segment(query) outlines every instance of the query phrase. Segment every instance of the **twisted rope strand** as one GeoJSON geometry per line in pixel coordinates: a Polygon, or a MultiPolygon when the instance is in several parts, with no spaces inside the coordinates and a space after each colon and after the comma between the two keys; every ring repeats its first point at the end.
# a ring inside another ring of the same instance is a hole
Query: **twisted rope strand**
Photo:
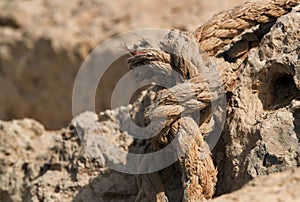
{"type": "MultiPolygon", "coordinates": [[[[171,87],[167,89],[157,88],[156,97],[153,104],[148,107],[145,114],[146,119],[155,123],[154,126],[163,126],[162,130],[158,131],[154,128],[153,130],[157,135],[151,139],[151,149],[145,152],[153,152],[162,149],[168,144],[172,144],[176,149],[182,171],[182,183],[185,188],[183,201],[201,201],[212,198],[217,180],[217,171],[213,163],[208,147],[204,139],[205,134],[212,128],[212,124],[208,124],[211,117],[211,108],[210,103],[219,99],[223,92],[223,87],[227,88],[227,84],[231,71],[226,69],[228,65],[217,69],[222,72],[220,80],[212,71],[210,58],[198,50],[201,48],[206,51],[208,55],[214,56],[227,45],[232,43],[233,39],[248,29],[274,21],[279,17],[291,11],[293,7],[299,4],[300,0],[263,0],[265,1],[249,2],[217,15],[199,28],[193,34],[176,30],[171,31],[160,44],[159,50],[140,47],[140,51],[134,52],[128,62],[132,69],[147,65],[149,71],[141,71],[138,76],[142,80],[147,80],[154,77],[158,81],[163,81],[171,87]],[[197,112],[201,113],[201,123],[191,117],[193,113],[197,112]],[[176,137],[178,141],[174,142],[176,137]]],[[[166,184],[163,179],[164,171],[147,175],[138,176],[139,193],[137,201],[166,201],[166,184]]]]}

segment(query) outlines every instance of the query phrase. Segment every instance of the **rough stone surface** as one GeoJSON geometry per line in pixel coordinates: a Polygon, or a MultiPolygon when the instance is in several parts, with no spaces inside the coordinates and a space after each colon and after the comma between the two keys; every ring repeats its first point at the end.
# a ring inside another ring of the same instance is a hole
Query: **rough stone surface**
{"type": "Polygon", "coordinates": [[[243,187],[242,189],[232,193],[223,195],[211,201],[213,202],[251,202],[255,201],[260,202],[270,201],[277,202],[285,201],[292,202],[298,202],[300,197],[300,169],[294,169],[280,173],[272,174],[268,176],[260,176],[252,180],[243,187]]]}
{"type": "Polygon", "coordinates": [[[131,175],[124,174],[111,170],[104,166],[106,157],[97,152],[97,156],[92,154],[93,150],[84,150],[84,143],[88,143],[92,141],[96,131],[102,135],[97,139],[101,142],[105,141],[124,151],[128,150],[128,146],[132,144],[132,139],[125,133],[120,132],[118,125],[109,118],[113,118],[110,112],[104,113],[100,116],[106,119],[99,122],[97,115],[91,112],[86,112],[75,118],[68,128],[57,131],[45,131],[43,126],[38,122],[29,119],[6,122],[1,121],[0,140],[0,199],[5,202],[14,201],[105,201],[133,201],[137,193],[137,190],[135,178],[131,175]]]}
{"type": "Polygon", "coordinates": [[[222,137],[214,151],[216,161],[219,172],[217,192],[219,194],[232,191],[239,188],[250,179],[259,175],[263,175],[281,171],[294,167],[299,166],[300,153],[299,146],[299,101],[298,101],[300,93],[299,89],[299,56],[300,52],[299,33],[300,13],[292,13],[279,18],[268,34],[261,41],[259,48],[252,49],[249,53],[246,65],[241,66],[243,69],[232,92],[227,93],[228,105],[226,121],[222,137]]]}

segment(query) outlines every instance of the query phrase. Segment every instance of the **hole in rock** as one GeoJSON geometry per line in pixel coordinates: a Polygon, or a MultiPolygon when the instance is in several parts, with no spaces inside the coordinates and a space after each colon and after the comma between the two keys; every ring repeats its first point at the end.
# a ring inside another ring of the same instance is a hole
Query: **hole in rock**
{"type": "Polygon", "coordinates": [[[279,108],[287,106],[291,103],[291,101],[297,97],[298,94],[299,96],[299,91],[296,86],[295,84],[292,76],[287,74],[284,74],[276,79],[275,81],[274,92],[274,99],[273,108],[279,108]]]}

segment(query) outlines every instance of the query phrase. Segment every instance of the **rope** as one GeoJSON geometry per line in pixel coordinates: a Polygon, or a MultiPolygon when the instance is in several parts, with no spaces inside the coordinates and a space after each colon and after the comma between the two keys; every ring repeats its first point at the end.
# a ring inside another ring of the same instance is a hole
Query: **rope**
{"type": "MultiPolygon", "coordinates": [[[[145,79],[149,79],[153,77],[153,71],[155,71],[155,79],[162,79],[173,87],[166,89],[158,89],[154,103],[147,108],[145,115],[146,120],[153,121],[156,128],[151,129],[157,135],[151,139],[151,146],[146,152],[153,152],[164,148],[166,145],[171,144],[178,150],[177,153],[182,170],[183,182],[184,186],[188,180],[190,185],[186,186],[185,193],[186,200],[197,201],[202,201],[204,198],[209,199],[213,196],[217,172],[213,164],[208,147],[204,140],[204,135],[202,131],[208,131],[208,129],[200,129],[198,124],[191,116],[194,112],[201,111],[202,122],[206,121],[210,118],[209,113],[204,113],[210,109],[211,102],[217,100],[222,92],[222,84],[219,83],[213,72],[210,72],[208,66],[209,62],[200,56],[198,45],[194,37],[188,33],[173,30],[167,35],[165,40],[161,44],[161,50],[152,50],[150,49],[138,51],[138,53],[129,59],[129,64],[131,68],[136,68],[144,65],[151,66],[149,72],[142,72],[139,78],[145,79]],[[174,78],[174,71],[178,72],[182,76],[174,78]],[[177,145],[172,141],[178,136],[177,145]],[[160,132],[156,129],[161,127],[164,127],[160,132]],[[169,117],[166,122],[165,117],[169,117]]],[[[166,201],[167,197],[164,192],[165,188],[163,187],[165,183],[161,180],[163,173],[156,173],[138,176],[139,193],[136,201],[141,201],[145,197],[150,201],[166,201]]]]}
{"type": "Polygon", "coordinates": [[[195,36],[201,48],[206,51],[210,55],[216,55],[220,49],[232,42],[233,38],[237,36],[246,30],[250,28],[254,27],[258,25],[262,25],[274,21],[279,17],[290,12],[291,12],[292,8],[298,5],[300,2],[299,0],[261,0],[259,1],[250,1],[243,4],[232,9],[224,11],[214,16],[207,22],[200,27],[195,31],[195,36]]]}
{"type": "MultiPolygon", "coordinates": [[[[157,127],[151,130],[157,135],[151,138],[150,146],[145,152],[154,152],[164,148],[167,144],[174,144],[173,140],[177,137],[179,141],[173,146],[179,149],[177,153],[182,172],[182,184],[184,188],[183,201],[201,201],[212,198],[217,180],[217,170],[214,166],[208,146],[204,140],[205,135],[213,128],[208,123],[211,117],[211,108],[210,103],[218,100],[223,92],[222,88],[228,89],[236,77],[225,63],[217,65],[216,69],[221,73],[221,80],[212,70],[212,65],[210,59],[206,54],[199,51],[199,45],[209,56],[214,56],[227,45],[231,44],[234,38],[238,36],[248,29],[274,22],[277,18],[289,12],[299,4],[300,0],[265,0],[263,1],[251,1],[227,11],[220,13],[196,30],[194,34],[172,30],[159,45],[158,50],[142,46],[143,42],[136,48],[140,51],[131,51],[132,57],[127,61],[132,69],[146,65],[150,69],[141,72],[137,75],[139,79],[146,80],[153,78],[157,81],[163,81],[171,87],[167,89],[158,88],[154,102],[147,109],[145,115],[146,122],[154,122],[157,127]],[[201,119],[199,123],[193,117],[193,112],[201,112],[201,119]]],[[[168,200],[166,193],[166,184],[163,180],[164,171],[138,176],[139,193],[136,201],[158,201],[164,202],[168,200]]],[[[244,49],[237,49],[243,51],[244,49]]]]}

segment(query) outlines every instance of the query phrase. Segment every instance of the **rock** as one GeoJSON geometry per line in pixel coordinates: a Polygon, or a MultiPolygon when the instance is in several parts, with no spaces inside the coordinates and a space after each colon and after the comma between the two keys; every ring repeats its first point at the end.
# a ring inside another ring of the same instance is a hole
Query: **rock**
{"type": "MultiPolygon", "coordinates": [[[[117,172],[105,167],[106,156],[99,151],[95,154],[93,149],[90,144],[98,140],[114,146],[113,148],[125,151],[126,152],[132,141],[127,134],[120,131],[118,125],[109,119],[103,120],[99,122],[98,116],[91,112],[86,112],[74,118],[69,127],[58,131],[45,131],[44,127],[39,123],[33,120],[28,119],[9,122],[0,121],[1,128],[0,133],[0,196],[1,201],[85,201],[132,201],[137,194],[136,179],[131,175],[117,172]],[[96,131],[99,139],[94,139],[96,131]]],[[[107,111],[108,115],[116,112],[111,112],[107,111]]],[[[120,115],[120,118],[125,118],[120,115]]]]}
{"type": "Polygon", "coordinates": [[[299,72],[300,64],[298,58],[300,53],[299,50],[300,45],[299,41],[300,17],[300,13],[290,13],[278,19],[268,34],[264,37],[260,43],[259,48],[254,48],[250,50],[246,64],[239,67],[243,69],[240,75],[233,91],[227,93],[228,104],[226,121],[222,136],[214,150],[215,157],[219,172],[217,190],[218,195],[236,190],[251,179],[259,175],[265,175],[286,170],[300,165],[299,129],[299,108],[298,101],[300,93],[299,89],[299,72]]]}
{"type": "Polygon", "coordinates": [[[260,176],[254,179],[249,182],[239,190],[232,193],[221,196],[211,201],[214,202],[250,202],[255,201],[259,202],[270,201],[281,201],[298,202],[300,197],[300,168],[293,169],[280,173],[272,174],[268,176],[260,176]]]}

